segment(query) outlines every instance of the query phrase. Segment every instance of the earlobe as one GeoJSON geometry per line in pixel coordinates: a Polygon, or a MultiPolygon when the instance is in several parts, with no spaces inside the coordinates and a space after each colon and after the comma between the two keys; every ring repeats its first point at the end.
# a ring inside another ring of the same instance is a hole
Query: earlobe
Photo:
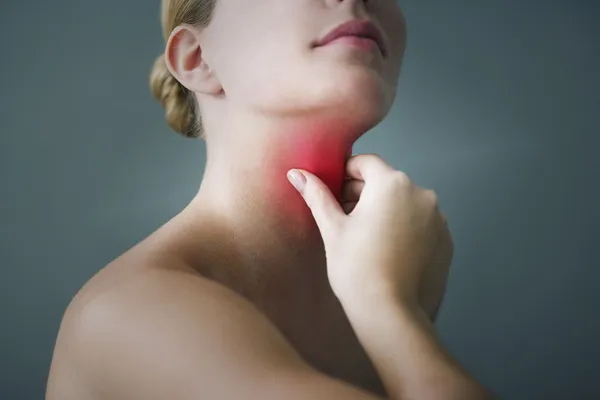
{"type": "Polygon", "coordinates": [[[173,30],[167,42],[165,52],[165,60],[167,67],[173,76],[185,87],[189,90],[197,93],[210,94],[217,94],[221,92],[222,88],[220,83],[213,70],[202,57],[202,48],[193,27],[179,26],[173,30]]]}

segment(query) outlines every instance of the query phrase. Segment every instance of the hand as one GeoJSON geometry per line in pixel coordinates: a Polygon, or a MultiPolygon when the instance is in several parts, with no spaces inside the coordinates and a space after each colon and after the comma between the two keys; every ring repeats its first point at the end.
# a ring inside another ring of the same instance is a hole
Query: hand
{"type": "Polygon", "coordinates": [[[326,253],[328,278],[335,294],[344,305],[373,296],[393,296],[408,305],[421,307],[433,318],[442,298],[453,250],[452,242],[445,219],[439,210],[435,193],[417,186],[403,173],[395,170],[377,155],[359,155],[349,158],[346,168],[349,178],[344,185],[343,196],[344,200],[340,206],[324,183],[314,175],[306,171],[298,170],[304,177],[305,185],[300,191],[312,213],[322,235],[326,253]]]}
{"type": "MultiPolygon", "coordinates": [[[[419,297],[419,305],[426,313],[433,322],[436,318],[445,292],[448,274],[454,252],[454,246],[451,233],[448,227],[446,218],[443,214],[439,214],[443,222],[443,226],[431,260],[425,268],[420,282],[418,295],[419,297]]],[[[345,182],[341,205],[346,214],[351,214],[360,198],[364,185],[364,181],[355,179],[350,179],[345,182]]]]}

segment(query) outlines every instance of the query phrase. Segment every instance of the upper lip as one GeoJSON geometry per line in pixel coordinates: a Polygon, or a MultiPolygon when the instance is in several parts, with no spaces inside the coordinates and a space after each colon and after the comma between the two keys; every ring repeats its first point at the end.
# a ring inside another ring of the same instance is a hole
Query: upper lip
{"type": "Polygon", "coordinates": [[[317,46],[322,46],[340,37],[347,36],[352,36],[368,38],[375,41],[378,45],[383,55],[386,56],[386,49],[381,31],[369,20],[363,20],[355,19],[342,23],[328,33],[322,38],[317,41],[317,46]]]}

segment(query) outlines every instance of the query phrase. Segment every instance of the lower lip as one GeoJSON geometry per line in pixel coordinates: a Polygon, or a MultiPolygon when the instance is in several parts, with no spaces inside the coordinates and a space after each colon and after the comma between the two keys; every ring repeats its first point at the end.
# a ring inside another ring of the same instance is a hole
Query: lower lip
{"type": "Polygon", "coordinates": [[[325,46],[333,44],[343,44],[348,45],[367,51],[371,52],[379,49],[378,44],[374,41],[370,39],[361,37],[353,36],[343,36],[329,42],[325,44],[325,46]]]}

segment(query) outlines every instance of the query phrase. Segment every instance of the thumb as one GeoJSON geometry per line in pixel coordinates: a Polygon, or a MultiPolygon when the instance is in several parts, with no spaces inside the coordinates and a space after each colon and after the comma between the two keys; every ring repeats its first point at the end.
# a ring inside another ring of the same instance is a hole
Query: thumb
{"type": "Polygon", "coordinates": [[[307,205],[310,209],[321,233],[324,236],[336,226],[345,215],[342,208],[329,189],[316,175],[304,170],[293,169],[288,172],[288,178],[302,196],[307,205]]]}

